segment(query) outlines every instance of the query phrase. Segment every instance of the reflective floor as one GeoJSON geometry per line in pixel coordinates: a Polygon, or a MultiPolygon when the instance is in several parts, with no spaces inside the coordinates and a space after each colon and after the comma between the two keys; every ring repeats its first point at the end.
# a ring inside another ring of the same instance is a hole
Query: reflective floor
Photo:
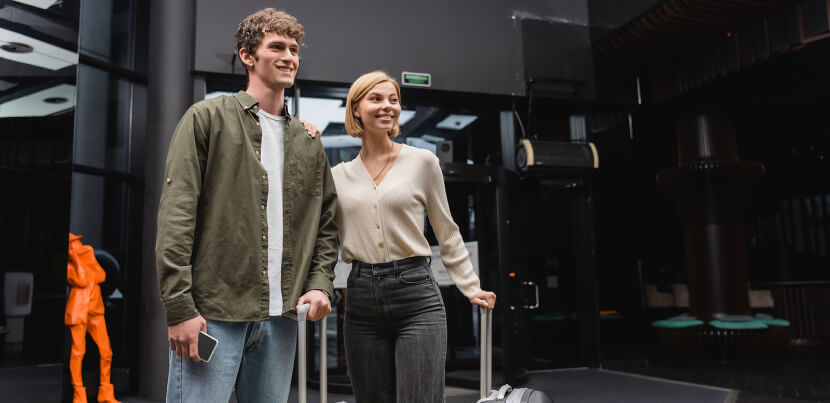
{"type": "MultiPolygon", "coordinates": [[[[752,362],[655,361],[606,363],[604,370],[571,369],[533,372],[526,386],[542,390],[552,396],[556,402],[714,402],[830,402],[830,349],[819,345],[791,347],[781,360],[752,362]]],[[[62,365],[58,364],[42,364],[35,366],[0,366],[0,394],[3,402],[60,402],[62,365]]],[[[478,397],[478,390],[447,387],[447,403],[474,402],[478,397]]],[[[329,393],[328,402],[354,402],[352,395],[329,393]]],[[[150,401],[122,393],[117,396],[126,403],[149,403],[150,401]]],[[[309,402],[319,402],[319,393],[312,389],[309,393],[309,402]]],[[[293,390],[289,402],[297,402],[296,390],[293,390]]],[[[90,372],[89,380],[95,380],[95,374],[90,372]]],[[[4,364],[10,364],[8,357],[3,357],[4,364]]]]}

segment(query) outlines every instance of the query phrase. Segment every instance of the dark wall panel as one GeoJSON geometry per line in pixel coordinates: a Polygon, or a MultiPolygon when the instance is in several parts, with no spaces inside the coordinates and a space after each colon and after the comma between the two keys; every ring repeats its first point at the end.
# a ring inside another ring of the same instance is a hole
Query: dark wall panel
{"type": "Polygon", "coordinates": [[[642,14],[654,6],[661,2],[661,0],[628,0],[624,1],[616,0],[588,0],[588,5],[590,17],[591,25],[596,27],[607,28],[617,28],[642,14]]]}
{"type": "Polygon", "coordinates": [[[661,2],[661,0],[628,0],[624,1],[616,0],[587,0],[588,4],[589,16],[592,34],[592,42],[597,42],[610,32],[641,15],[653,7],[661,2]]]}
{"type": "MultiPolygon", "coordinates": [[[[434,88],[443,90],[497,94],[524,94],[523,61],[521,47],[520,21],[526,18],[588,25],[587,0],[562,0],[505,2],[493,0],[466,2],[427,0],[419,2],[390,3],[369,0],[339,1],[289,2],[277,4],[262,0],[237,0],[232,8],[221,0],[197,0],[195,70],[203,72],[230,73],[234,46],[233,35],[239,23],[247,14],[265,7],[281,8],[298,18],[306,28],[299,79],[349,83],[361,74],[376,69],[382,69],[399,79],[401,71],[431,72],[434,88]]],[[[242,71],[238,63],[235,72],[242,71]]]]}
{"type": "Polygon", "coordinates": [[[593,98],[593,78],[594,74],[590,33],[590,29],[586,26],[534,20],[523,20],[522,26],[524,71],[526,79],[532,79],[536,81],[550,81],[546,83],[540,83],[540,89],[554,96],[567,96],[571,95],[570,91],[575,91],[572,95],[578,98],[593,98]]]}

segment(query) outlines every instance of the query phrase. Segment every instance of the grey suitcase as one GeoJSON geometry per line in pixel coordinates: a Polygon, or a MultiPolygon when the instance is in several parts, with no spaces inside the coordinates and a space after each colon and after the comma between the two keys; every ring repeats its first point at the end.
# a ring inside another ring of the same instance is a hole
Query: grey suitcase
{"type": "Polygon", "coordinates": [[[510,403],[553,403],[553,400],[542,391],[526,388],[520,388],[514,389],[509,385],[505,384],[497,390],[492,390],[492,311],[484,307],[480,307],[480,317],[481,331],[480,342],[482,350],[480,354],[480,398],[477,403],[501,402],[510,403]]]}
{"type": "MultiPolygon", "coordinates": [[[[306,334],[307,330],[306,321],[308,312],[310,308],[310,304],[306,304],[301,305],[297,313],[298,319],[298,403],[307,403],[307,363],[306,350],[307,344],[306,334]]],[[[320,398],[321,403],[327,403],[327,345],[326,322],[327,318],[323,317],[320,321],[320,398]]]]}

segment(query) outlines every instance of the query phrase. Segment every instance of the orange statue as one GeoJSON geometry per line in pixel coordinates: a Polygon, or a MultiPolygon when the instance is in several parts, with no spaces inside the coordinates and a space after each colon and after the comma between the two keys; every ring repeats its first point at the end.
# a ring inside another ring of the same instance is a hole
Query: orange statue
{"type": "Polygon", "coordinates": [[[82,372],[82,362],[85,352],[86,332],[89,332],[98,347],[101,360],[100,365],[100,384],[97,401],[119,403],[115,398],[113,386],[110,382],[110,371],[113,353],[111,349],[104,316],[105,310],[99,284],[105,281],[107,275],[95,258],[92,247],[81,243],[81,236],[70,233],[67,272],[67,280],[71,288],[65,312],[65,324],[70,328],[72,340],[70,363],[70,371],[74,393],[73,403],[87,402],[86,391],[83,385],[82,372]]]}

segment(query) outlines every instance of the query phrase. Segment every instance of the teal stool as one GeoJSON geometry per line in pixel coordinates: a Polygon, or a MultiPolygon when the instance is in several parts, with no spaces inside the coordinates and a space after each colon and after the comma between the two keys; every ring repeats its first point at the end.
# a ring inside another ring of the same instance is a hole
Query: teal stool
{"type": "Polygon", "coordinates": [[[757,320],[769,326],[786,327],[790,327],[791,325],[789,321],[784,319],[772,318],[767,319],[765,318],[758,318],[757,320]]]}
{"type": "Polygon", "coordinates": [[[667,319],[665,320],[659,320],[652,322],[651,326],[653,327],[665,329],[677,329],[695,327],[703,325],[703,321],[695,319],[667,319]]]}
{"type": "Polygon", "coordinates": [[[731,321],[713,320],[709,322],[709,325],[718,329],[727,330],[747,330],[766,329],[769,327],[761,321],[757,320],[739,321],[731,321]]]}

